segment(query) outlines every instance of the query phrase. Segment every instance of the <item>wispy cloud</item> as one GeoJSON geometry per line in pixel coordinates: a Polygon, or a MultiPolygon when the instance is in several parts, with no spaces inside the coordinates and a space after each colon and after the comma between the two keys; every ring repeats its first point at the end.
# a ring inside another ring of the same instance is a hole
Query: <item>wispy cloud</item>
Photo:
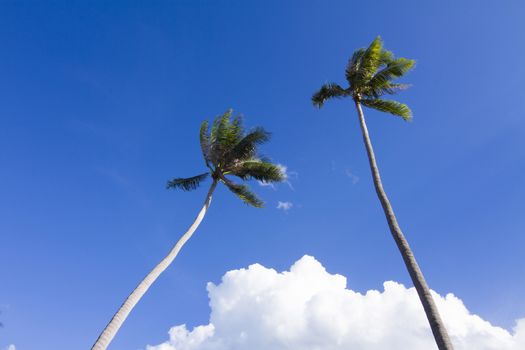
{"type": "Polygon", "coordinates": [[[293,208],[293,203],[287,201],[283,202],[282,201],[278,201],[278,204],[276,208],[282,210],[286,212],[293,208]]]}
{"type": "Polygon", "coordinates": [[[346,167],[345,170],[345,175],[350,178],[351,181],[353,185],[357,184],[360,178],[358,176],[351,172],[350,168],[348,167],[346,167]]]}
{"type": "MultiPolygon", "coordinates": [[[[343,173],[345,175],[349,178],[352,184],[354,185],[358,183],[360,179],[359,176],[352,172],[351,168],[348,166],[344,166],[343,173]]],[[[341,170],[338,166],[335,160],[331,160],[330,167],[331,165],[331,171],[337,173],[335,174],[340,174],[341,170]]]]}

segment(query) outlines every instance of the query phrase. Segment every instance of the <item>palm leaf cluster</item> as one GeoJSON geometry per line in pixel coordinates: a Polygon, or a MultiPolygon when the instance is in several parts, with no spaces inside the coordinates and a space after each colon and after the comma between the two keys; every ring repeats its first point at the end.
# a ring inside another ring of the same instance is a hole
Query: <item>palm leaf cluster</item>
{"type": "Polygon", "coordinates": [[[202,122],[200,130],[200,144],[205,163],[209,171],[190,178],[175,178],[167,182],[167,188],[177,188],[186,191],[194,190],[206,179],[211,176],[214,181],[222,182],[236,195],[246,203],[255,207],[262,207],[263,203],[250,189],[248,185],[235,183],[228,176],[232,175],[244,180],[253,179],[268,183],[284,181],[285,177],[279,166],[272,163],[267,159],[259,156],[257,147],[270,140],[270,134],[259,126],[248,132],[244,131],[241,114],[233,117],[231,109],[222,115],[217,117],[210,127],[208,121],[202,122]]]}
{"type": "Polygon", "coordinates": [[[393,80],[401,77],[414,67],[415,61],[410,59],[402,58],[395,58],[392,52],[384,49],[381,38],[378,36],[371,44],[368,48],[362,48],[355,51],[349,61],[346,68],[345,75],[349,85],[346,89],[335,83],[328,83],[323,85],[318,92],[313,95],[312,100],[313,104],[319,108],[323,106],[326,100],[333,98],[338,98],[351,97],[356,101],[370,108],[400,116],[406,120],[410,120],[412,115],[411,111],[407,105],[396,101],[383,99],[383,95],[390,95],[405,89],[409,86],[405,84],[394,83],[393,80]]]}

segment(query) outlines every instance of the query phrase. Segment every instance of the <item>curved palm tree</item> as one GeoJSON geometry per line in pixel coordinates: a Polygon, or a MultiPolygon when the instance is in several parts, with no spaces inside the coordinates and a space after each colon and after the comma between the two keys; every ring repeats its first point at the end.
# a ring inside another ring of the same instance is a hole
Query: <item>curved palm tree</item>
{"type": "Polygon", "coordinates": [[[254,179],[269,183],[283,181],[285,177],[280,168],[266,159],[258,156],[257,147],[270,139],[270,134],[260,127],[254,129],[249,132],[245,132],[242,125],[242,116],[237,116],[231,119],[232,109],[214,120],[210,132],[207,120],[203,122],[200,129],[200,142],[203,155],[208,171],[190,178],[175,178],[167,182],[167,188],[180,189],[184,191],[195,190],[206,178],[211,177],[212,182],[202,208],[193,223],[172,248],[168,255],[146,276],[127,298],[93,345],[92,350],[105,350],[129,314],[159,275],[171,264],[184,244],[188,241],[203,219],[210,205],[213,193],[218,183],[222,183],[245,203],[255,207],[263,207],[263,202],[244,184],[238,184],[229,179],[227,175],[232,175],[244,180],[254,179]]]}
{"type": "Polygon", "coordinates": [[[391,52],[384,49],[379,35],[369,47],[356,50],[350,59],[345,72],[349,86],[344,88],[334,83],[325,84],[312,97],[312,103],[320,109],[328,99],[349,97],[353,99],[357,110],[363,138],[365,144],[376,192],[385,214],[392,235],[402,256],[409,273],[422,303],[436,342],[440,350],[452,350],[453,348],[441,318],[433,300],[426,282],[407,241],[400,228],[392,207],[384,190],[375,157],[362,109],[362,105],[382,112],[386,112],[401,117],[405,120],[411,120],[411,111],[407,105],[395,101],[382,99],[383,95],[395,93],[408,87],[404,84],[392,83],[393,80],[402,76],[412,69],[414,65],[414,60],[403,58],[395,58],[391,52]]]}

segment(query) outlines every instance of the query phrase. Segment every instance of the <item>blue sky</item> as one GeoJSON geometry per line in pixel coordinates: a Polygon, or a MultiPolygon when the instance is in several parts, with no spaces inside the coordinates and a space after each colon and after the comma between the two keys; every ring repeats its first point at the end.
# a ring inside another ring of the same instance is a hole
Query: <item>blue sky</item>
{"type": "Polygon", "coordinates": [[[245,115],[247,126],[263,125],[274,137],[262,150],[291,171],[291,187],[285,184],[274,188],[252,186],[267,203],[265,210],[248,208],[223,188],[218,189],[208,216],[175,262],[138,305],[113,343],[112,350],[137,349],[163,340],[170,325],[185,323],[190,326],[207,322],[209,311],[205,283],[219,280],[225,271],[258,262],[281,271],[306,253],[315,256],[330,272],[344,274],[358,291],[381,287],[385,279],[411,284],[391,238],[375,194],[352,102],[335,100],[318,111],[310,104],[310,96],[324,81],[344,82],[344,65],[354,49],[368,45],[378,33],[395,54],[417,59],[417,68],[404,79],[414,86],[397,97],[412,107],[415,119],[410,123],[371,111],[365,111],[385,186],[401,223],[431,287],[440,293],[454,292],[474,312],[492,323],[511,329],[515,319],[525,316],[525,229],[523,172],[525,168],[525,66],[525,4],[517,0],[502,1],[368,2],[332,1],[229,1],[85,2],[0,1],[0,311],[0,348],[14,342],[18,349],[80,349],[89,347],[121,302],[193,220],[206,193],[206,187],[192,193],[166,191],[164,182],[171,177],[194,175],[204,170],[198,143],[198,127],[203,119],[210,119],[231,107],[245,115]],[[294,206],[285,212],[276,208],[278,201],[290,201],[294,206]]]}

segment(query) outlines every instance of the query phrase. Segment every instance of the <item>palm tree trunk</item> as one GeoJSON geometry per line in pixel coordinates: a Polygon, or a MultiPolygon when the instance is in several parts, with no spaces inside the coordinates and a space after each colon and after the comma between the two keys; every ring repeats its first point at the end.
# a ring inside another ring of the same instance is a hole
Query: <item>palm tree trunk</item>
{"type": "Polygon", "coordinates": [[[440,350],[453,350],[448,334],[440,316],[424,277],[419,267],[407,241],[404,236],[400,228],[393,210],[388,198],[383,188],[373,149],[369,135],[361,105],[358,101],[354,101],[358,112],[361,129],[368,156],[374,184],[377,194],[382,206],[392,235],[402,256],[416,290],[423,306],[437,345],[440,350]]]}
{"type": "Polygon", "coordinates": [[[167,268],[173,261],[185,243],[188,241],[203,219],[211,203],[213,193],[217,184],[217,180],[214,180],[209,190],[203,206],[193,223],[187,231],[178,241],[173,247],[169,253],[140,283],[128,297],[99,336],[96,342],[90,350],[105,350],[116,334],[121,326],[132,310],[153,283],[167,268]]]}

